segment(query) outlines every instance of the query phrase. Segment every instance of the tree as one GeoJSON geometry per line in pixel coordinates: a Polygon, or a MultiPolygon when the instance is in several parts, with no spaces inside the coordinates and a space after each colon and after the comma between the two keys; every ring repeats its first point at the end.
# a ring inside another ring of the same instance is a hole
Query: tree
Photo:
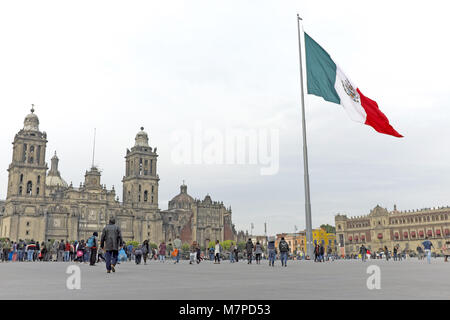
{"type": "Polygon", "coordinates": [[[240,252],[244,251],[244,250],[246,246],[246,242],[239,242],[237,245],[238,249],[240,252]]]}
{"type": "Polygon", "coordinates": [[[234,243],[232,240],[225,240],[227,241],[223,241],[221,244],[222,248],[226,251],[229,251],[231,247],[234,243]]]}
{"type": "Polygon", "coordinates": [[[159,246],[155,243],[150,242],[149,245],[151,249],[157,249],[158,247],[159,246]]]}
{"type": "Polygon", "coordinates": [[[183,253],[185,253],[189,252],[190,246],[188,243],[184,243],[181,248],[183,253]]]}
{"type": "Polygon", "coordinates": [[[128,241],[127,243],[126,241],[126,246],[130,245],[130,244],[134,247],[132,248],[137,248],[139,246],[139,242],[135,241],[128,241]]]}
{"type": "Polygon", "coordinates": [[[335,227],[331,225],[327,224],[323,224],[319,227],[323,229],[328,233],[336,233],[335,227]]]}

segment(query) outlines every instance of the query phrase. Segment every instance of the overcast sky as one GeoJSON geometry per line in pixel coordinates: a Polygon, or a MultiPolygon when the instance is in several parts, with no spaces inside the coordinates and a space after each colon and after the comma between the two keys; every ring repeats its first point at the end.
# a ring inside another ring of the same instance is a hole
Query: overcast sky
{"type": "Polygon", "coordinates": [[[151,147],[158,147],[159,207],[166,210],[168,201],[178,193],[181,182],[185,179],[190,196],[203,199],[207,193],[233,209],[233,220],[238,229],[249,230],[253,221],[256,233],[263,234],[265,220],[270,234],[304,228],[304,201],[298,51],[296,13],[303,17],[305,31],[325,49],[366,96],[376,100],[393,125],[405,138],[401,139],[377,133],[370,127],[351,121],[341,107],[314,96],[306,96],[307,120],[313,228],[325,223],[334,224],[334,214],[344,213],[350,216],[367,214],[377,204],[392,210],[394,203],[400,210],[450,205],[449,94],[450,54],[448,6],[446,1],[243,1],[108,1],[10,1],[0,5],[0,200],[6,198],[7,168],[11,160],[13,139],[34,102],[40,121],[40,129],[48,134],[47,163],[56,149],[60,160],[60,170],[64,179],[78,187],[91,163],[93,131],[97,130],[95,163],[102,169],[102,182],[110,189],[112,184],[121,198],[125,150],[134,146],[134,137],[142,125],[148,133],[151,147]],[[197,122],[204,128],[224,132],[228,129],[279,130],[279,172],[274,175],[260,175],[261,165],[234,165],[176,164],[171,156],[174,147],[173,134],[184,130],[193,133],[197,122]]]}

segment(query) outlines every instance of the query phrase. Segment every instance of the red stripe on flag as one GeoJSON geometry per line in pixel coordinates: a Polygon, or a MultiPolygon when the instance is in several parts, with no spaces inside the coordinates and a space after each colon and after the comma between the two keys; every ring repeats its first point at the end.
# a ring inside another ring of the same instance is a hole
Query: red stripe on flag
{"type": "Polygon", "coordinates": [[[363,95],[357,87],[357,92],[360,94],[361,104],[365,111],[367,115],[365,124],[371,126],[378,132],[385,134],[391,135],[397,137],[404,137],[398,133],[389,123],[388,119],[381,111],[375,101],[363,95]]]}

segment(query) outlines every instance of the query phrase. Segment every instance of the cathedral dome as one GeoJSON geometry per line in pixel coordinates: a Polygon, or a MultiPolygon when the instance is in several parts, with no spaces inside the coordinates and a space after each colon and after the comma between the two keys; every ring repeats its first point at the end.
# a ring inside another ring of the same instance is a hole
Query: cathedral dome
{"type": "Polygon", "coordinates": [[[143,127],[141,127],[141,131],[138,132],[135,138],[135,146],[145,147],[149,147],[148,143],[149,137],[148,139],[148,134],[145,132],[143,127]]]}
{"type": "Polygon", "coordinates": [[[169,209],[184,208],[190,208],[190,206],[194,201],[194,199],[188,194],[187,193],[187,186],[184,184],[180,186],[180,193],[169,201],[169,209]]]}
{"type": "Polygon", "coordinates": [[[51,159],[51,168],[48,173],[46,179],[46,186],[49,187],[68,187],[68,184],[61,178],[60,173],[58,170],[58,166],[59,160],[55,152],[54,156],[51,159]]]}
{"type": "Polygon", "coordinates": [[[26,116],[24,122],[24,130],[29,131],[39,131],[39,121],[38,117],[34,114],[34,105],[32,105],[31,113],[26,116]]]}
{"type": "Polygon", "coordinates": [[[59,176],[55,175],[51,175],[49,174],[46,179],[46,186],[49,187],[58,187],[56,186],[63,187],[68,187],[68,184],[59,176]]]}

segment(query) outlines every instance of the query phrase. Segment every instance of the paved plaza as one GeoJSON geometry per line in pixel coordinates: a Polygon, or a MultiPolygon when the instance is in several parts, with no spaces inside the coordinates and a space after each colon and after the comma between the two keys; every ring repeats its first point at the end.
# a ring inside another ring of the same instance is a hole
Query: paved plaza
{"type": "Polygon", "coordinates": [[[423,260],[412,259],[398,262],[379,260],[372,260],[367,262],[342,260],[324,263],[316,263],[308,261],[289,261],[288,267],[282,268],[279,261],[274,268],[269,267],[267,261],[263,261],[261,265],[248,265],[246,261],[232,264],[228,261],[222,261],[221,265],[206,261],[196,265],[191,265],[185,260],[176,265],[167,261],[163,263],[152,261],[146,265],[137,265],[133,262],[118,264],[116,273],[106,274],[104,262],[93,267],[86,264],[79,264],[81,271],[81,290],[70,290],[65,287],[68,275],[65,269],[74,263],[55,262],[19,263],[15,262],[0,263],[0,299],[168,299],[230,299],[234,300],[247,299],[450,299],[450,262],[445,263],[442,258],[437,258],[429,265],[423,260]],[[381,289],[367,289],[367,280],[371,275],[367,273],[367,267],[374,264],[379,265],[381,273],[381,289]]]}

